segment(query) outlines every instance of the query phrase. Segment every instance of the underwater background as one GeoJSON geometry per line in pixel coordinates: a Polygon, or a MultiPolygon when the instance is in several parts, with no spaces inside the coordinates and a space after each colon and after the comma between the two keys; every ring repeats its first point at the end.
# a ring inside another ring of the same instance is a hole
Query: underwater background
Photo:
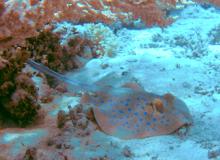
{"type": "Polygon", "coordinates": [[[189,160],[220,160],[220,25],[220,0],[78,0],[0,0],[0,160],[189,160]]]}

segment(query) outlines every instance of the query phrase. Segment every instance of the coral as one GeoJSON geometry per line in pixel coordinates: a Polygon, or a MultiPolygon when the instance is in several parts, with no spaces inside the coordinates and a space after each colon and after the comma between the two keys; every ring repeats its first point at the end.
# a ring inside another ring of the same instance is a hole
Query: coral
{"type": "Polygon", "coordinates": [[[69,105],[69,115],[68,113],[69,118],[71,121],[74,128],[74,133],[75,135],[80,137],[84,137],[88,136],[97,129],[98,129],[98,126],[96,122],[94,121],[95,119],[93,114],[91,114],[91,109],[86,108],[86,106],[78,105],[73,108],[72,109],[69,105]]]}
{"type": "MultiPolygon", "coordinates": [[[[69,149],[73,149],[73,147],[71,143],[69,143],[69,139],[67,138],[67,132],[69,131],[66,131],[66,135],[62,135],[62,131],[59,135],[56,135],[52,137],[47,140],[47,145],[51,147],[55,147],[57,149],[64,149],[62,150],[69,149]]],[[[68,136],[72,137],[72,133],[68,133],[69,134],[68,136]]]]}
{"type": "Polygon", "coordinates": [[[21,73],[16,77],[15,81],[16,87],[17,89],[21,89],[25,88],[25,92],[26,91],[32,95],[33,97],[37,97],[37,90],[34,83],[27,74],[21,73]]]}
{"type": "Polygon", "coordinates": [[[37,104],[37,100],[35,97],[31,96],[31,93],[29,93],[26,91],[22,89],[16,89],[16,90],[11,97],[10,101],[9,103],[5,105],[5,107],[10,114],[11,115],[12,115],[14,120],[21,126],[29,123],[32,122],[37,114],[37,110],[41,107],[37,104]]]}
{"type": "Polygon", "coordinates": [[[125,22],[131,15],[135,19],[141,18],[143,22],[147,25],[151,26],[155,24],[158,25],[163,26],[171,23],[171,18],[167,18],[166,15],[167,11],[175,7],[176,3],[176,0],[142,0],[140,1],[122,0],[58,0],[54,1],[48,0],[35,1],[31,1],[9,0],[11,1],[0,2],[0,24],[1,28],[0,33],[0,49],[14,45],[18,44],[23,45],[26,38],[38,35],[40,33],[37,31],[46,27],[47,28],[49,24],[56,22],[65,21],[70,21],[76,23],[76,24],[90,22],[102,22],[106,24],[110,24],[118,20],[125,22]]]}
{"type": "Polygon", "coordinates": [[[215,4],[213,5],[220,6],[220,1],[218,0],[209,0],[208,3],[215,4]]]}
{"type": "Polygon", "coordinates": [[[43,64],[47,66],[51,69],[58,72],[62,72],[70,70],[79,67],[77,60],[73,60],[75,56],[83,56],[83,51],[84,47],[90,45],[88,40],[80,38],[81,37],[76,36],[72,39],[70,39],[68,43],[68,47],[62,46],[60,45],[59,41],[60,39],[58,35],[53,33],[50,31],[39,32],[41,33],[38,36],[32,37],[26,39],[27,43],[26,44],[27,50],[31,52],[34,60],[43,64]]]}
{"type": "Polygon", "coordinates": [[[35,1],[35,3],[31,3],[34,1],[24,1],[20,2],[20,0],[16,0],[10,1],[1,2],[0,6],[1,10],[0,15],[0,24],[1,28],[0,33],[0,45],[1,43],[0,49],[13,45],[18,44],[23,45],[25,38],[35,36],[38,34],[37,30],[44,28],[45,25],[51,22],[58,22],[62,20],[68,20],[76,23],[87,22],[94,22],[101,21],[107,23],[109,23],[113,20],[107,16],[102,10],[104,7],[101,1],[91,1],[69,0],[59,0],[53,1],[49,0],[35,1]],[[98,7],[98,10],[94,9],[98,7]]]}
{"type": "MultiPolygon", "coordinates": [[[[62,0],[50,1],[52,0],[31,1],[9,0],[11,1],[0,2],[0,24],[1,28],[0,33],[0,49],[14,45],[18,44],[23,45],[26,38],[38,35],[41,29],[50,27],[50,23],[65,21],[70,21],[76,24],[91,22],[101,22],[107,24],[111,24],[120,21],[126,25],[128,20],[131,22],[135,19],[140,19],[148,26],[158,25],[161,26],[165,26],[172,23],[173,19],[167,16],[170,10],[175,9],[177,3],[185,3],[180,0],[141,0],[137,1],[129,0],[62,0]]],[[[193,0],[196,2],[213,4],[220,7],[220,0],[193,0]]]]}
{"type": "Polygon", "coordinates": [[[127,0],[110,0],[112,1],[105,0],[110,4],[112,12],[116,12],[120,11],[127,12],[131,12],[133,16],[134,19],[141,18],[142,21],[145,22],[146,25],[151,26],[156,24],[160,26],[164,26],[170,24],[172,21],[172,19],[166,17],[166,10],[168,10],[175,7],[176,3],[176,0],[162,0],[164,1],[158,0],[143,0],[139,1],[127,0]]]}
{"type": "Polygon", "coordinates": [[[208,53],[208,49],[209,41],[206,36],[202,35],[199,28],[194,28],[193,31],[183,34],[173,34],[171,33],[167,34],[166,31],[162,34],[156,33],[158,34],[153,35],[152,40],[155,42],[156,46],[159,42],[161,46],[164,46],[168,44],[173,48],[178,47],[182,48],[183,50],[182,54],[186,57],[189,58],[200,58],[206,56],[208,53]]]}
{"type": "Polygon", "coordinates": [[[191,58],[199,58],[204,56],[208,54],[208,40],[203,37],[200,33],[199,30],[195,30],[194,33],[187,35],[187,37],[183,36],[177,37],[175,39],[175,45],[177,45],[183,47],[185,50],[185,56],[191,58]],[[182,41],[186,41],[184,43],[183,45],[182,41]]]}
{"type": "Polygon", "coordinates": [[[62,128],[65,124],[66,120],[66,115],[65,111],[61,110],[60,110],[57,115],[57,126],[58,128],[62,128]]]}
{"type": "Polygon", "coordinates": [[[2,51],[0,55],[0,109],[1,115],[6,119],[10,118],[19,125],[22,126],[28,124],[34,120],[37,114],[37,112],[40,106],[37,102],[37,90],[33,82],[28,74],[21,72],[25,65],[25,61],[26,61],[30,54],[26,50],[25,48],[17,47],[12,47],[12,48],[2,51]]]}
{"type": "Polygon", "coordinates": [[[90,24],[86,25],[87,27],[87,31],[86,29],[85,34],[86,38],[87,38],[92,41],[94,45],[93,49],[95,50],[97,55],[102,56],[106,55],[111,57],[115,55],[118,47],[118,41],[116,36],[110,28],[100,23],[96,24],[90,24]]]}
{"type": "Polygon", "coordinates": [[[33,147],[31,148],[27,148],[27,149],[23,158],[23,160],[37,160],[37,148],[33,147]]]}

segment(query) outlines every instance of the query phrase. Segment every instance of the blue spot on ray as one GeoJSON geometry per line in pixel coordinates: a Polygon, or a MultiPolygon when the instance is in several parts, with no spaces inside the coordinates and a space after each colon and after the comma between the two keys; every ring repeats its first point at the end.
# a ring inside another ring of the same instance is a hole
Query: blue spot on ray
{"type": "Polygon", "coordinates": [[[151,119],[155,122],[158,120],[155,118],[151,119]]]}

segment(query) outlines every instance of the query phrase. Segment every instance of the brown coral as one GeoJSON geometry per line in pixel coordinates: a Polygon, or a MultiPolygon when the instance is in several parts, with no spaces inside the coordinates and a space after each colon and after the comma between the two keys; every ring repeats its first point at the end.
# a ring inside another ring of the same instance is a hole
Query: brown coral
{"type": "Polygon", "coordinates": [[[37,112],[37,111],[40,107],[38,103],[37,102],[36,98],[35,98],[29,93],[23,89],[17,89],[13,94],[11,98],[9,103],[6,105],[6,109],[17,123],[22,126],[31,122],[36,118],[37,112]]]}
{"type": "Polygon", "coordinates": [[[58,22],[62,20],[67,20],[72,21],[77,23],[84,22],[95,22],[99,20],[108,23],[112,20],[109,18],[98,10],[98,11],[94,8],[99,7],[98,3],[93,1],[90,3],[89,1],[69,0],[59,0],[53,1],[49,0],[35,1],[25,1],[21,2],[18,0],[12,1],[0,2],[0,49],[3,49],[15,44],[24,45],[24,41],[26,38],[38,35],[38,30],[44,28],[44,26],[50,22],[58,22]]]}
{"type": "Polygon", "coordinates": [[[157,24],[155,25],[164,26],[170,24],[172,21],[172,19],[166,17],[166,10],[168,10],[175,7],[176,3],[176,0],[165,0],[161,1],[155,0],[143,0],[139,1],[127,0],[110,0],[112,1],[106,0],[109,5],[110,3],[111,9],[114,12],[122,12],[120,11],[127,12],[131,12],[133,16],[134,19],[140,18],[146,25],[151,26],[157,24]]]}
{"type": "Polygon", "coordinates": [[[86,106],[78,105],[73,108],[69,107],[69,115],[68,113],[69,118],[71,121],[74,128],[74,133],[76,136],[83,137],[89,136],[93,132],[97,129],[98,129],[98,125],[97,124],[94,120],[94,116],[91,115],[91,110],[90,108],[86,108],[86,106]]]}
{"type": "Polygon", "coordinates": [[[66,119],[66,115],[65,111],[61,110],[60,110],[57,115],[57,127],[59,128],[63,128],[64,124],[65,126],[66,119]]]}
{"type": "Polygon", "coordinates": [[[139,1],[123,0],[58,0],[54,1],[48,0],[35,1],[37,0],[23,1],[16,0],[12,1],[0,2],[0,49],[14,45],[18,44],[23,45],[26,38],[38,35],[39,34],[38,30],[44,28],[48,23],[64,21],[71,21],[75,23],[97,22],[101,22],[109,24],[119,19],[124,23],[129,16],[128,12],[132,13],[134,19],[140,18],[148,25],[152,25],[157,24],[163,26],[170,23],[170,19],[166,17],[166,12],[175,6],[176,0],[143,0],[139,1]]]}
{"type": "Polygon", "coordinates": [[[79,67],[75,59],[74,61],[75,56],[83,56],[83,50],[85,46],[91,45],[90,41],[79,37],[79,36],[74,37],[74,38],[69,40],[68,46],[61,46],[59,42],[59,36],[55,34],[54,35],[51,31],[47,31],[45,32],[41,32],[38,36],[27,38],[26,43],[27,50],[31,52],[34,60],[43,64],[47,66],[51,69],[58,72],[62,72],[70,70],[79,67]]]}
{"type": "Polygon", "coordinates": [[[33,147],[29,148],[27,148],[25,152],[25,154],[23,158],[23,160],[37,160],[37,148],[33,147]]]}
{"type": "Polygon", "coordinates": [[[16,88],[19,89],[26,88],[24,89],[34,97],[37,97],[37,90],[34,84],[34,83],[28,75],[24,73],[22,73],[18,75],[15,80],[16,88]]]}
{"type": "Polygon", "coordinates": [[[33,82],[30,77],[26,74],[21,72],[22,68],[25,66],[25,62],[29,56],[29,54],[25,48],[17,47],[12,47],[12,48],[2,51],[0,55],[0,113],[4,118],[5,119],[9,119],[9,118],[18,124],[23,126],[30,123],[36,116],[38,110],[40,106],[37,102],[37,90],[33,82]]]}

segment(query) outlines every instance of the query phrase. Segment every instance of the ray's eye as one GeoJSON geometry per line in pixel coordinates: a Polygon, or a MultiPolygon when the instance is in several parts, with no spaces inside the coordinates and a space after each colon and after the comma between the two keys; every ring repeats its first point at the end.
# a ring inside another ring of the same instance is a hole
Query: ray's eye
{"type": "Polygon", "coordinates": [[[162,100],[161,100],[158,98],[157,98],[153,100],[153,105],[158,112],[163,113],[164,111],[164,106],[162,100]]]}

